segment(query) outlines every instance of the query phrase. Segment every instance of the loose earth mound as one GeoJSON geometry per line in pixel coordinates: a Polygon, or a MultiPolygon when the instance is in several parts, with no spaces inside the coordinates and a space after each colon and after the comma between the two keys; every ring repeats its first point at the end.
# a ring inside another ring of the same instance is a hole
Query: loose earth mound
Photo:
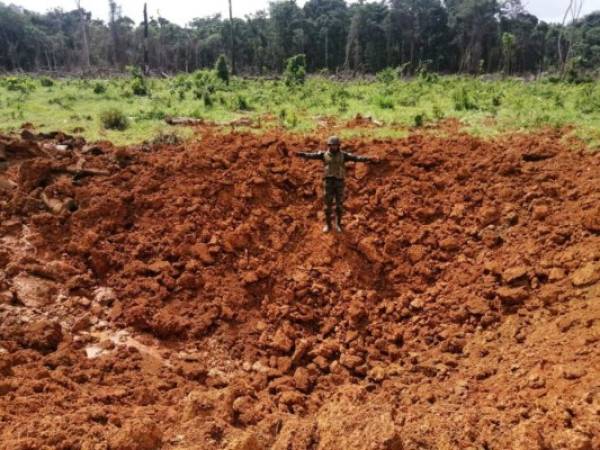
{"type": "Polygon", "coordinates": [[[30,132],[0,138],[0,232],[0,448],[5,449],[206,449],[257,450],[268,449],[371,450],[452,449],[591,450],[600,448],[600,157],[585,153],[578,142],[564,142],[556,131],[499,138],[492,142],[471,137],[450,127],[442,133],[415,134],[401,140],[350,141],[351,150],[386,160],[379,166],[358,165],[349,170],[345,234],[322,235],[321,166],[292,158],[295,151],[318,148],[322,139],[282,135],[228,134],[206,128],[198,141],[184,145],[114,148],[108,143],[91,144],[59,133],[40,135],[30,132]]]}

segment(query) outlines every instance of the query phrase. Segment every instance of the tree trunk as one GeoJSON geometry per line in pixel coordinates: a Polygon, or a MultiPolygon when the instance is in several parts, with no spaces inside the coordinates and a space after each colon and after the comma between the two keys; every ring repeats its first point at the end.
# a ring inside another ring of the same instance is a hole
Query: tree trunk
{"type": "Polygon", "coordinates": [[[90,67],[90,52],[88,39],[87,34],[87,26],[85,17],[83,9],[81,8],[81,4],[80,0],[76,0],[76,4],[79,14],[82,38],[82,55],[81,57],[84,68],[89,71],[90,67]]]}
{"type": "Polygon", "coordinates": [[[325,37],[325,66],[328,70],[329,68],[329,30],[330,29],[326,28],[325,37]]]}
{"type": "Polygon", "coordinates": [[[148,43],[148,39],[149,35],[148,26],[147,3],[144,3],[143,15],[144,17],[144,29],[143,52],[143,57],[144,65],[143,72],[148,75],[149,69],[149,64],[148,43]]]}
{"type": "Polygon", "coordinates": [[[230,29],[231,27],[230,34],[230,53],[232,69],[231,68],[232,75],[236,75],[236,71],[235,48],[235,36],[233,16],[232,7],[232,0],[229,0],[229,7],[230,29]]]}

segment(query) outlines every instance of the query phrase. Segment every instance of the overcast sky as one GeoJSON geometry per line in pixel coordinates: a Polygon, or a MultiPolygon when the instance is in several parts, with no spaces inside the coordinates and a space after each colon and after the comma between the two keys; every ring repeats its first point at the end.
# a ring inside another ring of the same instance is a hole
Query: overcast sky
{"type": "MultiPolygon", "coordinates": [[[[117,0],[118,4],[122,5],[123,14],[130,17],[136,22],[141,21],[142,11],[144,2],[148,1],[149,15],[154,16],[160,15],[173,22],[184,25],[194,18],[218,14],[228,15],[228,0],[117,0]]],[[[546,21],[562,21],[562,16],[570,0],[523,0],[523,3],[531,13],[546,21]]],[[[35,11],[44,12],[55,7],[61,7],[67,10],[74,8],[75,0],[0,0],[5,3],[13,3],[35,11]]],[[[269,0],[233,0],[234,16],[241,17],[268,7],[269,0]]],[[[108,15],[108,0],[81,0],[82,7],[92,11],[94,17],[106,20],[108,15]]],[[[600,9],[600,0],[584,0],[584,14],[600,9]]],[[[305,0],[297,0],[298,5],[304,4],[305,0]]]]}

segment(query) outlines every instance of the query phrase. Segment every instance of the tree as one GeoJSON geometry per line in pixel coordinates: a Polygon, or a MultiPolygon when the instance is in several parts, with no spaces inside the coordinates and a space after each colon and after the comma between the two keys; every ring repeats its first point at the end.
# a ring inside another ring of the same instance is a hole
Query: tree
{"type": "Polygon", "coordinates": [[[377,72],[386,66],[386,37],[383,25],[388,12],[387,8],[384,4],[374,3],[361,3],[351,6],[352,18],[346,46],[346,67],[353,70],[364,70],[370,72],[377,72]]]}
{"type": "Polygon", "coordinates": [[[270,52],[278,70],[281,71],[285,60],[294,55],[304,53],[304,15],[294,0],[286,0],[278,2],[271,2],[269,6],[271,36],[269,40],[270,52]]]}
{"type": "Polygon", "coordinates": [[[217,74],[217,77],[227,84],[229,84],[229,70],[228,68],[226,59],[224,55],[220,55],[216,63],[215,70],[217,74]]]}
{"type": "Polygon", "coordinates": [[[149,62],[148,45],[149,29],[148,20],[147,7],[147,3],[144,3],[143,15],[144,19],[144,28],[143,51],[143,55],[144,67],[143,71],[146,75],[149,71],[149,62]]]}
{"type": "Polygon", "coordinates": [[[505,75],[510,75],[512,66],[513,52],[515,45],[515,37],[513,34],[504,32],[502,36],[502,47],[504,62],[504,71],[505,75]]]}
{"type": "Polygon", "coordinates": [[[121,50],[119,35],[118,24],[117,22],[121,15],[121,11],[119,7],[114,0],[109,0],[109,27],[111,31],[112,41],[112,60],[113,64],[119,66],[121,61],[120,54],[121,54],[121,50]]]}
{"type": "Polygon", "coordinates": [[[79,13],[81,30],[82,42],[82,64],[86,69],[90,69],[90,53],[88,40],[87,33],[87,20],[86,15],[84,11],[81,7],[81,3],[80,0],[76,0],[76,6],[79,13]]]}
{"type": "Polygon", "coordinates": [[[287,60],[286,67],[284,74],[285,78],[285,82],[287,86],[292,86],[302,84],[304,84],[305,80],[306,72],[306,59],[305,55],[301,54],[290,58],[287,60]]]}
{"type": "Polygon", "coordinates": [[[454,42],[458,49],[459,60],[457,70],[475,73],[479,71],[482,63],[489,68],[491,67],[493,51],[497,46],[499,38],[497,17],[500,13],[500,6],[497,0],[446,0],[446,4],[449,14],[449,22],[455,37],[454,42]]]}
{"type": "Polygon", "coordinates": [[[233,18],[232,0],[229,0],[229,8],[230,30],[230,50],[232,69],[232,75],[236,73],[235,50],[235,28],[233,18]]]}
{"type": "Polygon", "coordinates": [[[563,32],[559,34],[558,41],[558,51],[560,67],[560,71],[563,76],[565,75],[570,58],[571,57],[575,39],[575,27],[573,26],[580,17],[583,6],[584,0],[569,0],[569,4],[565,11],[562,24],[562,28],[563,32]],[[572,27],[568,28],[567,29],[566,24],[570,18],[572,27]],[[566,46],[562,45],[566,40],[566,46]],[[568,31],[567,37],[565,37],[568,31]]]}
{"type": "Polygon", "coordinates": [[[349,11],[345,0],[310,0],[304,5],[305,27],[307,37],[306,48],[307,59],[310,71],[320,68],[334,70],[342,66],[345,61],[345,55],[346,39],[350,23],[349,11]]]}

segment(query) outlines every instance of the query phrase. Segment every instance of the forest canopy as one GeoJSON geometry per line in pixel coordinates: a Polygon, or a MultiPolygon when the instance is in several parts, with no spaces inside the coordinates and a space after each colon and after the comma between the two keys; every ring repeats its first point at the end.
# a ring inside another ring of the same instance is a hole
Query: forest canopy
{"type": "Polygon", "coordinates": [[[600,11],[581,17],[573,17],[564,24],[549,24],[528,13],[519,0],[412,0],[362,1],[350,4],[343,0],[310,0],[301,7],[293,0],[271,2],[267,11],[260,11],[241,19],[231,19],[220,16],[196,18],[183,27],[161,17],[149,17],[146,38],[142,10],[137,18],[124,17],[117,2],[109,0],[110,16],[105,22],[80,7],[70,11],[55,9],[42,14],[0,2],[0,69],[7,71],[74,71],[94,69],[122,70],[126,67],[147,65],[152,71],[171,73],[213,68],[220,55],[225,55],[240,74],[268,74],[281,72],[290,56],[305,54],[308,72],[333,72],[374,73],[388,67],[400,68],[405,74],[424,70],[445,73],[488,73],[501,71],[511,74],[537,73],[570,69],[597,69],[600,65],[600,11]]]}

